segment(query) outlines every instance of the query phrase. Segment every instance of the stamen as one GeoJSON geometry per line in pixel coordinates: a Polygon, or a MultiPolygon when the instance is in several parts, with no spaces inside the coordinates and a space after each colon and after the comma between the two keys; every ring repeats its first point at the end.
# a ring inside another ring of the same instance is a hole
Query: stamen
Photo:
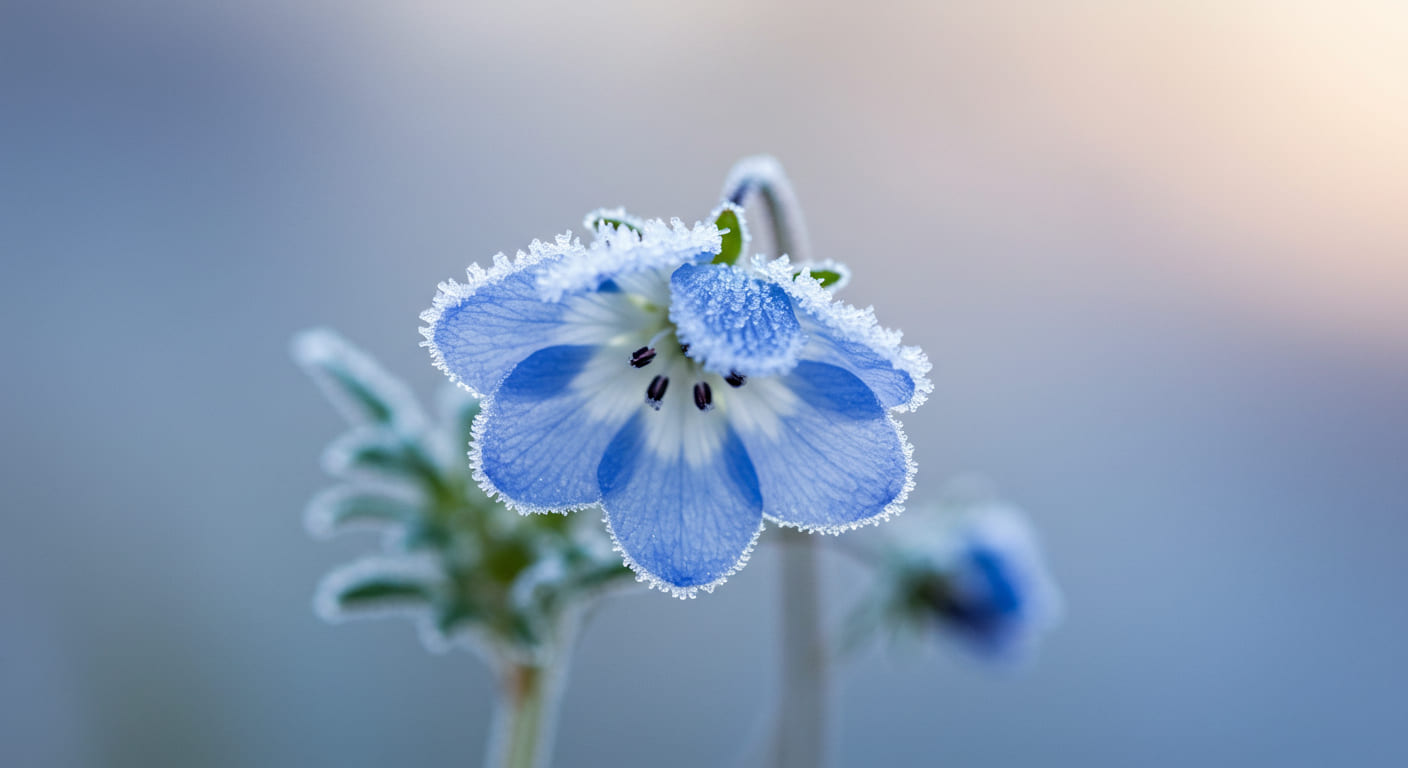
{"type": "Polygon", "coordinates": [[[735,371],[730,371],[728,375],[723,379],[732,387],[737,388],[742,386],[747,381],[746,376],[735,371]]]}
{"type": "Polygon", "coordinates": [[[642,368],[649,364],[656,356],[656,351],[648,346],[640,348],[633,352],[630,359],[630,363],[633,367],[642,368]]]}
{"type": "Polygon", "coordinates": [[[668,326],[659,331],[647,341],[647,347],[652,348],[656,348],[662,340],[673,332],[673,328],[668,326]]]}
{"type": "Polygon", "coordinates": [[[712,394],[710,386],[707,382],[699,382],[694,385],[693,392],[694,403],[700,411],[707,411],[712,409],[712,394]]]}
{"type": "Polygon", "coordinates": [[[681,354],[682,354],[687,356],[690,348],[690,344],[681,344],[680,347],[681,354]]]}
{"type": "Polygon", "coordinates": [[[662,375],[658,375],[653,378],[646,391],[646,402],[654,409],[658,411],[660,408],[662,399],[668,386],[669,381],[668,377],[662,375]]]}

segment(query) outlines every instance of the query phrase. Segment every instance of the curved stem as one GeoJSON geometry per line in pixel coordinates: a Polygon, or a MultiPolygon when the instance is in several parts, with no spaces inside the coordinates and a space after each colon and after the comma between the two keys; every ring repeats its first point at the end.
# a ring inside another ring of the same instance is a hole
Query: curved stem
{"type": "Polygon", "coordinates": [[[786,254],[795,262],[809,260],[810,252],[804,219],[790,182],[778,162],[770,156],[747,157],[736,163],[726,179],[723,192],[724,199],[737,205],[743,205],[748,196],[755,192],[761,195],[776,247],[776,255],[786,254]]]}
{"type": "MultiPolygon", "coordinates": [[[[823,631],[816,541],[814,535],[791,529],[780,530],[782,567],[781,694],[772,745],[774,765],[780,768],[819,768],[826,765],[826,729],[828,713],[827,648],[823,631]]],[[[724,199],[741,206],[753,192],[762,198],[778,256],[785,253],[795,261],[806,261],[810,256],[803,216],[791,185],[779,163],[769,155],[741,159],[730,172],[724,186],[724,199]]]]}

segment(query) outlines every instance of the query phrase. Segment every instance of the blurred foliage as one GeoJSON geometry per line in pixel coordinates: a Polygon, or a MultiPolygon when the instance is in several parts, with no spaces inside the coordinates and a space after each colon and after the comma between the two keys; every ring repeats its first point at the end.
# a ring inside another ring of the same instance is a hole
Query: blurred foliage
{"type": "Polygon", "coordinates": [[[332,620],[401,613],[417,620],[427,646],[438,650],[461,644],[528,664],[555,650],[579,612],[613,585],[635,582],[593,515],[519,514],[488,497],[474,481],[466,454],[479,404],[470,394],[446,387],[433,421],[407,387],[364,353],[331,331],[319,329],[300,334],[292,345],[295,358],[349,423],[351,429],[331,443],[324,455],[323,468],[340,483],[316,495],[307,511],[308,529],[318,538],[353,530],[372,529],[383,532],[381,551],[333,570],[318,586],[317,607],[322,617],[332,620]]]}

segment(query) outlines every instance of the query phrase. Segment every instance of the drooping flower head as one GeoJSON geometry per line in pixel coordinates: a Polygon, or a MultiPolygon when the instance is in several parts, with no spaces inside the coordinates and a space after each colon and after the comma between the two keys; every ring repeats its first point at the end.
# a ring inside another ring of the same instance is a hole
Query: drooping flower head
{"type": "Polygon", "coordinates": [[[624,560],[645,582],[681,598],[712,589],[744,565],[765,521],[809,531],[835,533],[884,519],[898,511],[913,482],[910,448],[892,412],[915,408],[928,393],[927,362],[919,349],[901,346],[899,334],[879,327],[872,312],[838,303],[809,270],[797,271],[787,258],[740,258],[746,244],[741,209],[726,203],[711,220],[738,226],[635,220],[620,212],[597,212],[587,217],[594,239],[586,246],[568,234],[509,259],[500,254],[489,269],[471,265],[466,283],[443,282],[421,330],[434,362],[456,382],[484,398],[469,456],[481,486],[521,512],[563,512],[598,505],[624,560]]]}

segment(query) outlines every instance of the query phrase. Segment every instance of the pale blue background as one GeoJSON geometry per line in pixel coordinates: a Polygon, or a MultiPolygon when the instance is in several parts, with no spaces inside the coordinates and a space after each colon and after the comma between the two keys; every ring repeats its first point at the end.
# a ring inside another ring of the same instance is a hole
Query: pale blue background
{"type": "MultiPolygon", "coordinates": [[[[1051,4],[798,5],[506,3],[55,3],[9,0],[0,6],[0,311],[4,330],[4,532],[0,539],[0,763],[13,766],[475,765],[485,736],[490,676],[473,656],[428,656],[402,622],[325,627],[309,611],[317,576],[372,542],[313,543],[302,531],[301,506],[323,483],[316,456],[340,424],[286,355],[289,335],[313,324],[332,324],[431,394],[439,379],[417,346],[416,315],[465,264],[575,226],[588,208],[621,203],[648,215],[702,216],[738,155],[771,150],[789,166],[810,215],[817,252],[858,267],[849,296],[926,348],[935,365],[933,401],[907,420],[921,466],[919,500],[959,470],[982,469],[1035,518],[1067,597],[1069,618],[1028,670],[998,675],[943,647],[921,655],[872,652],[837,674],[840,765],[1406,765],[1408,528],[1408,146],[1408,13],[1393,3],[1051,4]]],[[[561,717],[560,764],[725,766],[757,746],[775,683],[775,554],[767,546],[718,594],[687,604],[647,594],[606,605],[584,636],[561,717]]],[[[859,590],[856,571],[840,558],[826,560],[837,607],[859,590]]]]}

